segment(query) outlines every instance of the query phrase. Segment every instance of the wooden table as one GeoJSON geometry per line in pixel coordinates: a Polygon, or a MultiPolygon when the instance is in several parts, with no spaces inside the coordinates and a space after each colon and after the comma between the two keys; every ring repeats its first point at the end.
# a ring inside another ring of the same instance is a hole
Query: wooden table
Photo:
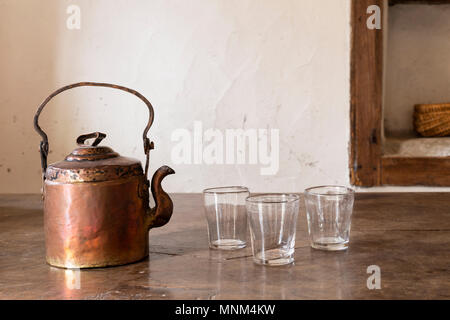
{"type": "Polygon", "coordinates": [[[149,236],[151,253],[149,259],[131,265],[109,268],[82,270],[79,275],[80,289],[75,288],[75,271],[53,268],[44,262],[44,247],[42,207],[39,195],[0,195],[0,299],[386,299],[429,298],[450,299],[450,193],[359,193],[355,205],[349,250],[342,252],[324,252],[311,249],[308,242],[305,214],[303,205],[299,216],[294,266],[266,267],[253,264],[250,248],[232,252],[213,251],[208,249],[206,227],[202,205],[202,197],[198,194],[173,194],[175,211],[171,221],[167,226],[152,230],[149,236]],[[381,270],[381,290],[368,290],[366,283],[368,276],[367,267],[371,265],[378,265],[381,270]]]}

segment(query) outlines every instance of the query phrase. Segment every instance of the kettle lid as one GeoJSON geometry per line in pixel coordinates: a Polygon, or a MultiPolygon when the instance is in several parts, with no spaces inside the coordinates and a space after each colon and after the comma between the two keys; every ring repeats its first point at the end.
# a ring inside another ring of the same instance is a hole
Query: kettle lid
{"type": "Polygon", "coordinates": [[[94,160],[98,160],[118,157],[120,155],[113,151],[110,147],[102,146],[97,146],[105,137],[106,139],[106,134],[99,132],[95,132],[93,133],[85,134],[78,137],[76,141],[79,147],[73,150],[65,159],[67,161],[77,161],[94,160]],[[95,139],[93,143],[90,145],[85,144],[86,139],[95,139]]]}
{"type": "Polygon", "coordinates": [[[45,175],[46,180],[54,182],[65,183],[90,182],[98,182],[110,180],[114,180],[143,174],[143,172],[140,161],[138,160],[121,156],[111,148],[106,146],[97,146],[106,136],[106,134],[98,132],[82,135],[77,138],[78,147],[71,152],[64,160],[50,165],[47,168],[45,175]],[[84,144],[85,140],[94,138],[96,140],[90,145],[84,144]]]}

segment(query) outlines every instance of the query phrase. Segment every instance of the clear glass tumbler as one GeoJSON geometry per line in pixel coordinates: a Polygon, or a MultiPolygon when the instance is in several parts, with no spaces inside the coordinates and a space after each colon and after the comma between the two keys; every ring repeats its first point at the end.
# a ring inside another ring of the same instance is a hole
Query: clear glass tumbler
{"type": "Polygon", "coordinates": [[[246,187],[238,186],[227,187],[211,188],[203,190],[204,198],[204,206],[208,229],[209,241],[209,247],[213,249],[232,250],[246,247],[247,229],[247,218],[245,204],[245,200],[249,195],[249,191],[246,187]]]}
{"type": "Polygon", "coordinates": [[[320,186],[306,189],[304,195],[308,225],[308,230],[310,237],[311,246],[316,249],[332,251],[344,250],[348,247],[351,225],[351,218],[353,209],[354,197],[354,191],[349,188],[341,186],[320,186]]]}
{"type": "Polygon", "coordinates": [[[254,262],[258,264],[267,265],[282,265],[292,263],[294,260],[296,225],[299,208],[299,196],[294,194],[264,194],[260,195],[251,196],[246,199],[247,215],[249,224],[254,262]]]}

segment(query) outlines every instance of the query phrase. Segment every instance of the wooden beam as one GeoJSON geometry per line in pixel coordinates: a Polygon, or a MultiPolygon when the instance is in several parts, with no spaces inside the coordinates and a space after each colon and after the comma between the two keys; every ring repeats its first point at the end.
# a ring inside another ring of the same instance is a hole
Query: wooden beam
{"type": "Polygon", "coordinates": [[[372,30],[367,28],[367,20],[369,16],[366,9],[371,5],[378,5],[384,13],[384,0],[352,0],[352,14],[351,18],[352,32],[351,67],[351,126],[350,177],[352,185],[365,186],[376,186],[381,184],[381,158],[382,152],[381,148],[382,96],[383,52],[383,30],[372,30]]]}

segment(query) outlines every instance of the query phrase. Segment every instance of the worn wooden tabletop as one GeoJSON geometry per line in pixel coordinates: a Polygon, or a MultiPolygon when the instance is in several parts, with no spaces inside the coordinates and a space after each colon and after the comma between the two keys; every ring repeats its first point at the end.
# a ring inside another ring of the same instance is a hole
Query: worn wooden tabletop
{"type": "Polygon", "coordinates": [[[202,197],[198,194],[173,194],[175,209],[171,222],[164,227],[150,231],[150,258],[134,264],[119,267],[83,270],[77,275],[75,271],[54,268],[45,263],[42,207],[39,195],[0,195],[0,299],[388,299],[432,299],[450,299],[450,193],[393,193],[387,194],[363,193],[357,194],[349,249],[344,252],[326,252],[313,250],[309,247],[305,214],[302,206],[298,222],[295,257],[295,264],[281,267],[267,267],[255,265],[252,261],[250,248],[229,252],[208,250],[206,226],[203,214],[202,197]],[[369,290],[366,283],[369,275],[366,268],[371,265],[378,265],[381,271],[381,290],[369,290]]]}

